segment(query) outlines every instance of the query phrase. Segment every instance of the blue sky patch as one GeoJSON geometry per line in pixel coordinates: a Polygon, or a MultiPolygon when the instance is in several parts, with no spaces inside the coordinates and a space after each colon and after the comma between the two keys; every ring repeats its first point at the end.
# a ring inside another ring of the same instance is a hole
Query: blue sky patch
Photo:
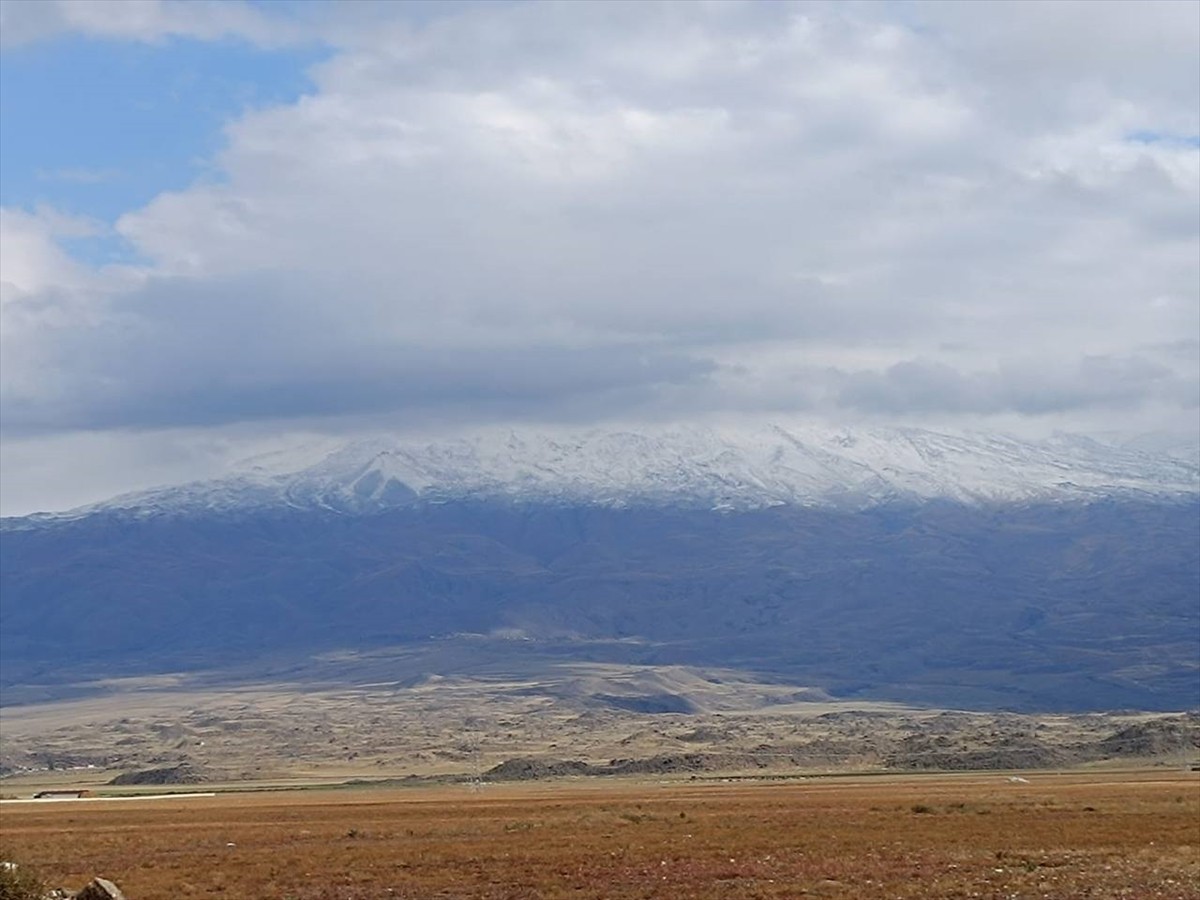
{"type": "Polygon", "coordinates": [[[1126,140],[1132,143],[1151,145],[1161,145],[1200,148],[1200,135],[1189,135],[1147,130],[1140,130],[1126,134],[1126,140]]]}
{"type": "MultiPolygon", "coordinates": [[[[0,204],[31,209],[41,204],[111,223],[125,211],[139,208],[163,191],[182,189],[199,180],[218,176],[208,167],[224,141],[223,126],[246,110],[291,102],[312,89],[306,70],[329,53],[321,48],[265,50],[235,41],[211,42],[175,39],[156,44],[136,44],[69,37],[6,50],[0,57],[0,204]]],[[[86,258],[111,239],[83,238],[73,242],[86,258]]],[[[116,251],[109,245],[101,255],[116,251]]]]}

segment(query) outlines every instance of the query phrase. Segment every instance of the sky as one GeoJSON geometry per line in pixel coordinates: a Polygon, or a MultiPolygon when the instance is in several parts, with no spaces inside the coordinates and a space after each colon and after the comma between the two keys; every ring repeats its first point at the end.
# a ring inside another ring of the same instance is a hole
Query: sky
{"type": "Polygon", "coordinates": [[[0,511],[9,516],[97,501],[120,491],[218,473],[235,458],[305,436],[395,430],[433,434],[482,426],[806,419],[1013,431],[1197,435],[1200,418],[1200,2],[1078,2],[365,2],[194,0],[0,0],[0,511]]]}

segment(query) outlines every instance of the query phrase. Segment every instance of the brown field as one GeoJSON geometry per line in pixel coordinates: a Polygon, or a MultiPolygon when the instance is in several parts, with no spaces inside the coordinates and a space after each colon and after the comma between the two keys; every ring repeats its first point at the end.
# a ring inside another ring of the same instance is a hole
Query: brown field
{"type": "Polygon", "coordinates": [[[51,883],[78,889],[94,873],[114,879],[132,900],[187,897],[262,898],[645,898],[839,897],[844,898],[1200,898],[1200,778],[1187,772],[1028,774],[1029,783],[1012,782],[1004,775],[819,778],[795,782],[723,783],[579,783],[410,789],[319,790],[225,794],[210,799],[6,804],[0,810],[2,852],[40,870],[51,883]]]}

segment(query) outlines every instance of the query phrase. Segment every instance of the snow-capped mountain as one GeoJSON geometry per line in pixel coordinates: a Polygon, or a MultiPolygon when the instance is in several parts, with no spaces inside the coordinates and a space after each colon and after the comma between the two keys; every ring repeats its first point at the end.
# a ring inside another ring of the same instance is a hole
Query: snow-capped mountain
{"type": "Polygon", "coordinates": [[[1034,442],[994,434],[944,433],[915,429],[862,429],[773,425],[753,429],[686,427],[616,431],[487,431],[468,437],[434,441],[388,437],[304,446],[247,460],[224,478],[122,495],[108,502],[63,513],[36,516],[37,520],[72,518],[106,510],[145,515],[283,507],[358,512],[458,499],[490,499],[613,506],[648,504],[743,509],[788,505],[864,508],[886,502],[944,499],[968,503],[1085,499],[1118,494],[1168,497],[1200,493],[1200,466],[1195,459],[1138,449],[1071,434],[1034,442]]]}
{"type": "Polygon", "coordinates": [[[288,678],[302,679],[315,654],[387,647],[456,647],[450,666],[488,654],[524,654],[530,642],[566,659],[738,667],[844,695],[945,705],[1053,709],[1182,709],[1195,707],[1200,633],[1200,554],[1195,535],[1200,485],[1197,462],[1077,437],[1031,442],[998,436],[804,425],[752,429],[683,427],[573,433],[493,431],[447,441],[388,437],[307,445],[250,460],[223,478],[129,495],[75,512],[5,520],[0,571],[0,683],[37,683],[256,665],[258,659],[287,660],[288,678]]]}

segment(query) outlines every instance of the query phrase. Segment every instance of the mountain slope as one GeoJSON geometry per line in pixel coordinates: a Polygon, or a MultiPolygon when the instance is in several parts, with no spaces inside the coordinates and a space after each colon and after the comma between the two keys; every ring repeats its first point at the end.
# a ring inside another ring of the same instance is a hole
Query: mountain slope
{"type": "Polygon", "coordinates": [[[242,664],[264,656],[293,658],[303,679],[303,658],[328,650],[445,641],[462,632],[483,635],[517,654],[534,645],[573,657],[733,666],[828,690],[835,694],[964,706],[1054,709],[1181,708],[1196,706],[1200,609],[1195,503],[1109,503],[986,507],[940,504],[853,512],[787,507],[720,514],[699,510],[462,503],[421,505],[364,517],[305,511],[131,520],[107,515],[5,534],[0,562],[0,672],[7,685],[242,664]]]}
{"type": "Polygon", "coordinates": [[[252,666],[267,658],[303,681],[315,654],[401,645],[483,647],[498,655],[536,652],[566,659],[728,666],[848,696],[965,706],[1032,709],[1187,708],[1200,705],[1200,504],[1194,463],[1070,437],[1034,444],[996,436],[771,428],[751,433],[682,428],[648,433],[496,434],[431,444],[379,439],[255,460],[229,478],[131,495],[70,513],[5,520],[0,549],[0,681],[6,685],[51,685],[130,674],[252,666]]]}

